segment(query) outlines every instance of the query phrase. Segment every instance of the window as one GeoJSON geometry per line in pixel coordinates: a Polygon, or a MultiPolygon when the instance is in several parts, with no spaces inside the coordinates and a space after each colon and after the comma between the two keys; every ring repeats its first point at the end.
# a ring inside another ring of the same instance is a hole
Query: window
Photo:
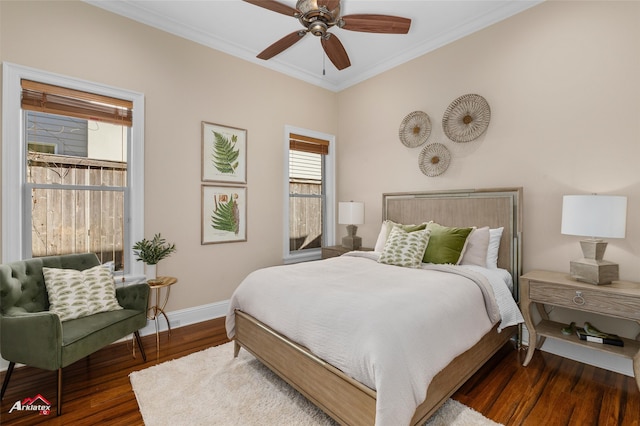
{"type": "Polygon", "coordinates": [[[141,239],[143,234],[143,98],[140,94],[4,63],[3,116],[3,186],[12,190],[3,191],[2,252],[4,261],[66,253],[95,252],[103,262],[113,261],[117,271],[129,275],[142,275],[142,265],[134,260],[131,250],[132,242],[141,239]],[[19,206],[9,210],[6,206],[19,206]]]}
{"type": "Polygon", "coordinates": [[[334,192],[332,136],[306,130],[288,127],[285,133],[286,143],[286,191],[287,195],[284,250],[285,262],[310,260],[320,258],[320,247],[333,244],[334,236],[334,219],[335,201],[334,192]]]}

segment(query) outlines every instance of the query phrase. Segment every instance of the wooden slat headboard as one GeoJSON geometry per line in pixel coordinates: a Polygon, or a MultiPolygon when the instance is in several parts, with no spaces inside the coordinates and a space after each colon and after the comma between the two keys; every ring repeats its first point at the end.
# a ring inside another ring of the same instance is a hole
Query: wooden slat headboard
{"type": "Polygon", "coordinates": [[[514,282],[514,296],[518,301],[518,279],[521,273],[522,201],[523,188],[498,188],[494,189],[483,189],[402,193],[383,193],[383,220],[391,220],[398,223],[409,224],[433,221],[445,226],[466,227],[475,226],[479,227],[488,226],[492,228],[504,227],[500,247],[498,259],[498,266],[511,272],[514,282]]]}

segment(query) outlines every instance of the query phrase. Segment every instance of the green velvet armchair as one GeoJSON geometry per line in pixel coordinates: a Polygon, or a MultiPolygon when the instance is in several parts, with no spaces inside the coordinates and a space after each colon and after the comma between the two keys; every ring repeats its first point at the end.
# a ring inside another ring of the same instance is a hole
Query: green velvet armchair
{"type": "Polygon", "coordinates": [[[49,311],[49,301],[43,274],[43,267],[83,271],[100,264],[96,254],[88,253],[37,258],[0,265],[0,353],[2,358],[10,362],[0,393],[1,400],[4,396],[12,372],[16,363],[57,372],[57,416],[62,413],[62,369],[67,366],[134,332],[144,362],[146,357],[138,330],[146,325],[149,290],[148,283],[136,284],[116,289],[116,298],[123,309],[100,313],[60,322],[59,316],[49,311]]]}

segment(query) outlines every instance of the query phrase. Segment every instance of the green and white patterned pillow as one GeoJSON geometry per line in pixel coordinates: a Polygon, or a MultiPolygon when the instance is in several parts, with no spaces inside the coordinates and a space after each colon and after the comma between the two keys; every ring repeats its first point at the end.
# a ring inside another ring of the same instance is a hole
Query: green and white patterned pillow
{"type": "Polygon", "coordinates": [[[399,226],[395,226],[391,231],[379,259],[379,262],[392,265],[405,267],[416,268],[420,267],[425,250],[429,241],[430,234],[430,230],[426,229],[419,230],[412,232],[408,232],[399,226]]]}
{"type": "Polygon", "coordinates": [[[57,314],[62,322],[102,312],[124,309],[118,303],[115,290],[115,283],[110,272],[104,266],[99,265],[83,271],[42,267],[50,305],[49,310],[57,314]]]}

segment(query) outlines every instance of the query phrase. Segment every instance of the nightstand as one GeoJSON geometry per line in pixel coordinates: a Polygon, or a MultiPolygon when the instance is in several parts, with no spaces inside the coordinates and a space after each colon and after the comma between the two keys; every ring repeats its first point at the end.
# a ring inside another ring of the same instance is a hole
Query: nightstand
{"type": "Polygon", "coordinates": [[[520,277],[521,297],[520,305],[529,334],[529,346],[523,365],[528,366],[536,348],[539,348],[547,337],[605,352],[611,353],[632,359],[634,376],[637,384],[640,389],[640,334],[635,340],[623,338],[624,347],[583,341],[574,335],[563,335],[561,329],[567,325],[550,320],[542,305],[550,305],[634,321],[640,324],[640,282],[617,281],[604,285],[596,285],[579,282],[570,278],[566,273],[543,271],[532,271],[520,277]],[[531,317],[531,308],[534,304],[542,319],[538,324],[534,324],[531,317]]]}
{"type": "MultiPolygon", "coordinates": [[[[322,259],[325,259],[339,256],[352,250],[346,248],[341,245],[322,247],[322,259]]],[[[373,248],[361,247],[357,251],[373,251],[373,248]]]]}

